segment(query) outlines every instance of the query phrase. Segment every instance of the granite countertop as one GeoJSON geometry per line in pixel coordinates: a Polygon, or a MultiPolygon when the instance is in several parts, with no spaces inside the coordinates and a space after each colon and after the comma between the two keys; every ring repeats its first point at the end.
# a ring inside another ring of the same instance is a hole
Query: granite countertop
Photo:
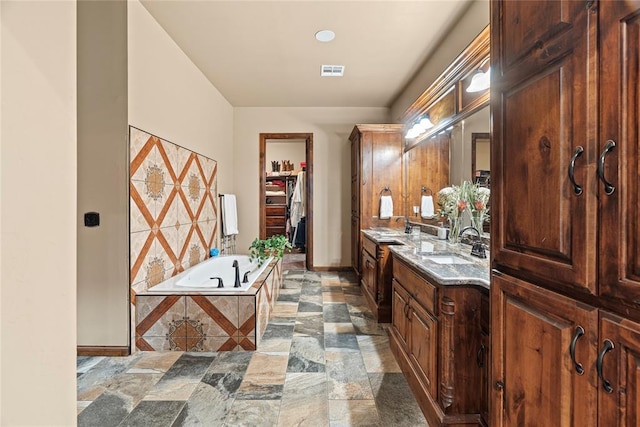
{"type": "Polygon", "coordinates": [[[412,265],[422,272],[430,279],[438,284],[447,286],[452,285],[478,285],[488,289],[490,282],[489,253],[486,247],[487,258],[483,259],[470,255],[471,247],[465,244],[452,244],[445,240],[440,240],[431,234],[421,233],[419,237],[404,233],[403,230],[398,230],[382,228],[362,229],[363,234],[380,244],[390,244],[389,249],[395,256],[412,265]],[[444,256],[455,256],[458,262],[451,264],[443,264],[435,261],[441,261],[444,256]],[[438,260],[428,259],[434,257],[438,260]]]}

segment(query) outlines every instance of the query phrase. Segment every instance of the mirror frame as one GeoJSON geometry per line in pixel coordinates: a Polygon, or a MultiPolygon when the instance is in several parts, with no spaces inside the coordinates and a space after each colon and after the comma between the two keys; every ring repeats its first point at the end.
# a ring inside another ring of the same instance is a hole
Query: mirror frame
{"type": "Polygon", "coordinates": [[[418,118],[439,108],[439,104],[452,90],[455,98],[453,113],[450,117],[446,117],[434,124],[435,126],[411,142],[405,141],[405,152],[409,150],[423,141],[489,105],[489,89],[477,93],[477,97],[471,97],[464,91],[473,73],[480,68],[485,68],[489,65],[490,53],[490,27],[488,24],[482,31],[424,92],[416,100],[404,113],[400,120],[405,124],[405,133],[418,118]]]}
{"type": "MultiPolygon", "coordinates": [[[[405,177],[405,194],[408,194],[408,184],[406,180],[409,171],[408,152],[424,143],[433,136],[444,131],[489,105],[490,89],[472,94],[465,92],[473,74],[479,69],[486,70],[490,63],[490,28],[488,24],[480,33],[452,62],[443,72],[414,102],[404,113],[400,120],[405,124],[404,133],[408,130],[418,118],[425,114],[431,115],[440,121],[433,121],[435,126],[414,140],[405,140],[405,152],[404,166],[407,171],[405,177]],[[451,95],[455,101],[451,107],[451,95]]],[[[413,221],[412,208],[409,204],[409,197],[405,196],[404,212],[406,217],[413,221]]],[[[438,220],[428,219],[421,219],[417,222],[424,224],[436,224],[438,220]]],[[[434,196],[441,189],[432,189],[434,196]]]]}

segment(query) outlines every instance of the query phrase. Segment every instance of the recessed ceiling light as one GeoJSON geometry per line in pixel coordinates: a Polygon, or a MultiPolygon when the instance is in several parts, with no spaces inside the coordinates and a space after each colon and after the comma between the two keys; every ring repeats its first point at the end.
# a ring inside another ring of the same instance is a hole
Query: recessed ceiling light
{"type": "Polygon", "coordinates": [[[329,30],[319,30],[315,35],[315,37],[318,41],[323,42],[328,42],[332,41],[335,37],[335,33],[333,31],[329,30]]]}

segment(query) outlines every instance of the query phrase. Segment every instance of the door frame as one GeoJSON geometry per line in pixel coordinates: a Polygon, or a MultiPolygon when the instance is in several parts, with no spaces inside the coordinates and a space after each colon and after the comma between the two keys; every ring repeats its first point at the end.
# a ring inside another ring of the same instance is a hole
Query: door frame
{"type": "Polygon", "coordinates": [[[306,175],[305,178],[306,234],[305,239],[306,269],[313,272],[313,162],[313,133],[259,133],[259,207],[260,239],[266,239],[266,205],[265,201],[266,193],[266,152],[267,140],[305,140],[306,175]]]}

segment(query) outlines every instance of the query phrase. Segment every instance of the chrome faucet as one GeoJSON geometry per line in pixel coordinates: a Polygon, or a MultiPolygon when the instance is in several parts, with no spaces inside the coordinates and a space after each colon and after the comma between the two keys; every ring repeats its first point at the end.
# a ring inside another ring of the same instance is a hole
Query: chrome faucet
{"type": "Polygon", "coordinates": [[[472,244],[471,255],[481,258],[486,258],[486,254],[484,245],[481,239],[481,234],[479,230],[473,226],[469,226],[462,229],[460,233],[460,237],[467,231],[471,230],[475,231],[477,236],[475,242],[472,244]]]}
{"type": "Polygon", "coordinates": [[[232,265],[235,269],[235,274],[234,287],[236,288],[241,287],[240,279],[239,264],[237,260],[234,260],[232,265]]]}

